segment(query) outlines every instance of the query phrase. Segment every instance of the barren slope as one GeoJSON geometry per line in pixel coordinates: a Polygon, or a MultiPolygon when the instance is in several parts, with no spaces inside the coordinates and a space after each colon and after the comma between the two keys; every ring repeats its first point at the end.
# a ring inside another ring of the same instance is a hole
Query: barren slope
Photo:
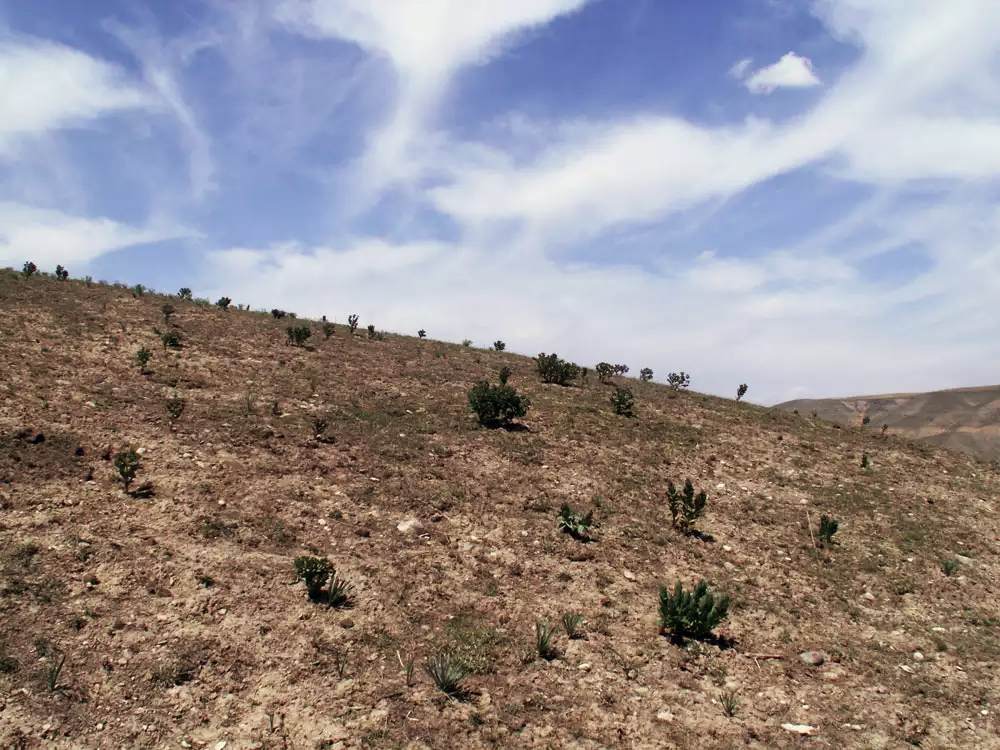
{"type": "Polygon", "coordinates": [[[285,321],[110,287],[1,273],[0,282],[0,747],[224,748],[483,748],[998,747],[998,519],[994,480],[982,462],[919,443],[633,380],[639,417],[629,420],[611,412],[607,384],[565,388],[540,383],[531,358],[391,335],[382,341],[350,336],[342,325],[327,341],[316,325],[308,349],[285,344],[285,321]],[[679,646],[657,633],[657,586],[680,578],[688,588],[703,576],[735,599],[718,641],[679,646]],[[532,404],[521,432],[483,430],[468,410],[466,391],[505,364],[532,404]],[[355,586],[352,610],[311,604],[291,565],[300,554],[325,554],[355,586]],[[701,539],[672,530],[665,485],[687,478],[710,493],[701,539]],[[450,649],[474,669],[466,701],[451,700],[435,689],[422,667],[428,656],[450,649]],[[548,662],[533,655],[533,625],[574,610],[585,616],[582,639],[555,638],[559,656],[548,662]],[[147,497],[128,497],[112,478],[111,453],[130,444],[145,451],[137,482],[152,485],[147,497]],[[556,512],[563,501],[596,514],[595,542],[585,544],[557,531],[556,512]],[[160,308],[168,300],[178,309],[170,325],[184,336],[182,350],[164,352],[153,329],[166,330],[160,308]],[[818,549],[813,538],[822,513],[841,520],[836,545],[818,549]],[[147,375],[140,374],[130,355],[142,344],[154,351],[147,375]],[[423,522],[423,535],[403,534],[396,525],[413,517],[423,522]],[[719,700],[724,690],[739,698],[734,717],[727,716],[719,700]],[[822,649],[824,664],[807,666],[798,654],[822,649]],[[174,393],[185,405],[176,421],[166,410],[174,393]],[[314,439],[315,418],[326,420],[326,443],[314,439]],[[812,726],[812,737],[796,735],[781,724],[812,726]],[[942,558],[959,561],[954,576],[941,572],[942,558]]]}
{"type": "Polygon", "coordinates": [[[884,423],[895,434],[927,442],[989,460],[1000,460],[1000,385],[913,394],[898,394],[853,397],[841,399],[796,400],[780,404],[777,408],[808,415],[814,412],[821,418],[849,425],[860,425],[864,415],[870,418],[869,429],[879,430],[884,423]]]}

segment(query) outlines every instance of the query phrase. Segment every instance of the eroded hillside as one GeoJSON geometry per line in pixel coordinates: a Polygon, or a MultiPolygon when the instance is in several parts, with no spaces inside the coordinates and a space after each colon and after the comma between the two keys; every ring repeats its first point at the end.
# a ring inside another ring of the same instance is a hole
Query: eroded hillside
{"type": "MultiPolygon", "coordinates": [[[[562,387],[540,383],[532,358],[391,334],[378,341],[338,324],[328,339],[319,325],[100,285],[3,273],[0,277],[0,504],[0,746],[76,748],[460,748],[998,747],[999,547],[995,480],[984,462],[896,437],[632,380],[637,418],[618,417],[608,403],[613,384],[562,387]],[[702,577],[734,598],[715,639],[678,645],[658,632],[656,591],[680,578],[688,589],[702,577]],[[505,365],[532,405],[519,430],[484,430],[468,410],[467,390],[505,365]],[[353,586],[353,607],[341,610],[310,602],[292,567],[297,555],[325,555],[353,586]],[[709,495],[699,537],[672,529],[665,488],[688,477],[709,495]],[[471,671],[462,701],[438,691],[422,666],[437,653],[450,653],[471,671]],[[554,659],[537,657],[534,624],[582,613],[581,638],[556,632],[554,659]],[[558,531],[556,515],[563,502],[595,515],[589,544],[558,531]],[[143,451],[132,495],[115,481],[112,457],[128,445],[143,451]],[[840,520],[832,545],[815,537],[822,514],[840,520]],[[312,326],[306,347],[287,344],[288,324],[312,326]],[[143,345],[153,353],[143,374],[132,356],[143,345]],[[164,348],[161,334],[179,332],[181,349],[164,348]]],[[[498,320],[497,337],[517,340],[498,320]]]]}

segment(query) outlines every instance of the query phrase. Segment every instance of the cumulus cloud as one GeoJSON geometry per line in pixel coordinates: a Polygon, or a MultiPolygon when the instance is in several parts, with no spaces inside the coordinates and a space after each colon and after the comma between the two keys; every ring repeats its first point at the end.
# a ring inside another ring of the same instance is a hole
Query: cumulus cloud
{"type": "MultiPolygon", "coordinates": [[[[754,94],[768,94],[779,88],[806,88],[820,85],[821,81],[814,71],[812,63],[808,58],[789,52],[782,56],[777,62],[753,72],[745,81],[746,87],[754,94]]],[[[751,61],[743,60],[734,67],[733,74],[739,77],[744,77],[751,61]]]]}

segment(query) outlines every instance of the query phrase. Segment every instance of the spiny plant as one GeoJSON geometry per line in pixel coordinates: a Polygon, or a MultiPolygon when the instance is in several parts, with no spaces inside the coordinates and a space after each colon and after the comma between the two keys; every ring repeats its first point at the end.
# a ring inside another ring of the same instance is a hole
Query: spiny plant
{"type": "Polygon", "coordinates": [[[616,414],[628,417],[634,417],[634,397],[631,389],[625,386],[618,386],[611,396],[611,403],[616,414]]]}
{"type": "Polygon", "coordinates": [[[354,334],[358,326],[359,316],[355,314],[348,316],[348,324],[352,335],[354,334]]]}
{"type": "Polygon", "coordinates": [[[333,608],[338,608],[347,605],[350,601],[350,593],[352,585],[334,571],[330,576],[327,591],[327,606],[333,608]]]}
{"type": "Polygon", "coordinates": [[[668,379],[667,377],[668,384],[672,389],[677,390],[683,388],[688,388],[690,384],[690,377],[686,372],[674,373],[673,372],[668,374],[668,379]]]}
{"type": "Polygon", "coordinates": [[[376,328],[372,323],[367,326],[368,339],[374,339],[376,335],[376,328]]]}
{"type": "Polygon", "coordinates": [[[870,468],[870,462],[868,454],[864,453],[862,457],[860,466],[862,469],[866,469],[870,468]]]}
{"type": "Polygon", "coordinates": [[[614,366],[606,362],[601,362],[596,365],[595,370],[599,378],[602,383],[608,383],[614,374],[614,366]]]}
{"type": "Polygon", "coordinates": [[[183,300],[190,301],[193,299],[193,291],[189,288],[185,287],[180,289],[178,293],[178,297],[183,300]]]}
{"type": "Polygon", "coordinates": [[[295,559],[293,564],[298,577],[306,584],[309,598],[315,601],[320,599],[323,586],[335,572],[334,566],[326,557],[300,556],[295,559]]]}
{"type": "Polygon", "coordinates": [[[417,333],[419,339],[423,339],[426,338],[426,330],[422,329],[419,329],[417,333]]]}
{"type": "Polygon", "coordinates": [[[142,347],[134,353],[133,357],[139,367],[141,373],[145,373],[146,367],[152,356],[152,352],[146,347],[142,347]]]}
{"type": "Polygon", "coordinates": [[[221,297],[215,302],[216,306],[227,312],[232,301],[230,297],[221,297]]]}
{"type": "Polygon", "coordinates": [[[579,630],[583,622],[583,615],[575,612],[569,612],[562,615],[562,623],[568,638],[573,639],[579,637],[579,630]]]}
{"type": "Polygon", "coordinates": [[[640,372],[640,380],[643,382],[650,382],[653,378],[654,373],[651,368],[645,367],[640,372]]]}
{"type": "Polygon", "coordinates": [[[824,514],[821,518],[818,530],[818,535],[821,545],[829,544],[833,544],[833,537],[837,532],[839,528],[839,521],[824,514]]]}
{"type": "Polygon", "coordinates": [[[322,325],[322,331],[326,340],[328,340],[335,332],[335,324],[325,321],[324,321],[322,325]]]}
{"type": "Polygon", "coordinates": [[[22,272],[25,278],[29,278],[34,275],[37,271],[37,265],[30,261],[26,261],[23,265],[22,272]]]}
{"type": "Polygon", "coordinates": [[[53,652],[50,656],[51,659],[47,673],[47,686],[50,693],[65,690],[59,683],[61,675],[67,656],[63,653],[57,653],[53,652]]]}
{"type": "Polygon", "coordinates": [[[180,333],[176,331],[167,331],[160,335],[165,354],[167,349],[168,348],[177,349],[181,349],[181,342],[182,338],[180,333]]]}
{"type": "Polygon", "coordinates": [[[537,621],[535,625],[535,640],[536,652],[539,657],[548,661],[554,658],[556,654],[552,641],[555,634],[555,628],[546,622],[537,621]]]}
{"type": "Polygon", "coordinates": [[[748,385],[744,383],[739,385],[737,391],[737,395],[736,400],[739,401],[744,397],[748,390],[748,385]]]}
{"type": "Polygon", "coordinates": [[[164,319],[164,323],[169,325],[171,315],[175,312],[175,308],[171,304],[167,303],[161,307],[161,311],[164,319]]]}
{"type": "Polygon", "coordinates": [[[455,659],[447,653],[443,653],[428,658],[424,668],[438,689],[450,697],[459,699],[465,692],[461,682],[467,675],[465,668],[455,659]]]}
{"type": "Polygon", "coordinates": [[[118,452],[114,457],[114,464],[115,470],[119,479],[123,484],[126,494],[128,494],[130,486],[135,479],[136,475],[141,463],[141,454],[130,448],[118,452]]]}
{"type": "Polygon", "coordinates": [[[622,376],[628,373],[629,369],[628,365],[620,364],[614,364],[613,367],[614,374],[618,376],[622,376]]]}
{"type": "Polygon", "coordinates": [[[296,346],[303,346],[305,342],[311,335],[311,329],[307,326],[290,327],[286,329],[287,338],[296,346]]]}
{"type": "Polygon", "coordinates": [[[940,567],[942,571],[946,576],[950,577],[959,571],[960,565],[959,561],[956,559],[940,559],[940,567]]]}
{"type": "Polygon", "coordinates": [[[687,478],[683,490],[679,490],[672,482],[668,486],[667,493],[669,506],[671,511],[674,526],[686,534],[694,532],[697,521],[702,515],[706,506],[707,498],[706,492],[702,491],[696,494],[691,479],[687,478]]]}
{"type": "Polygon", "coordinates": [[[589,511],[585,514],[573,510],[567,502],[564,501],[557,516],[558,520],[559,529],[577,539],[585,539],[589,538],[589,530],[593,521],[593,510],[589,511]]]}
{"type": "Polygon", "coordinates": [[[468,393],[468,399],[471,410],[477,415],[481,424],[490,428],[499,427],[509,424],[513,419],[525,416],[530,406],[530,400],[526,397],[519,395],[515,388],[506,384],[506,380],[510,373],[501,372],[501,385],[495,386],[484,380],[476,384],[468,393]]]}
{"type": "Polygon", "coordinates": [[[681,640],[685,638],[704,639],[710,637],[713,631],[728,615],[731,599],[728,594],[715,595],[709,591],[707,582],[702,579],[695,586],[692,592],[685,592],[678,578],[672,595],[668,588],[661,584],[659,588],[659,619],[661,635],[669,632],[674,638],[681,640]]]}
{"type": "Polygon", "coordinates": [[[496,340],[493,344],[493,349],[496,351],[501,352],[506,349],[506,344],[501,340],[496,340]]]}
{"type": "Polygon", "coordinates": [[[67,280],[69,276],[69,272],[61,264],[57,266],[55,272],[56,278],[62,281],[67,280]]]}
{"type": "Polygon", "coordinates": [[[556,353],[547,355],[543,352],[539,354],[536,360],[538,372],[543,382],[566,386],[579,376],[579,365],[560,359],[556,353]]]}

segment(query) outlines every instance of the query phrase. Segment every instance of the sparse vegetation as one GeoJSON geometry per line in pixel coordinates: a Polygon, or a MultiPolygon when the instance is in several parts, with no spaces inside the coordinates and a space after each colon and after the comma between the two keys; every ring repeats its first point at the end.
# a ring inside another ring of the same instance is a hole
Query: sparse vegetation
{"type": "Polygon", "coordinates": [[[946,576],[950,577],[957,573],[960,568],[960,564],[958,560],[954,559],[942,559],[940,562],[940,567],[942,571],[946,576]]]}
{"type": "Polygon", "coordinates": [[[171,317],[175,311],[173,305],[167,303],[161,306],[161,311],[165,324],[169,325],[171,317]]]}
{"type": "Polygon", "coordinates": [[[640,381],[644,382],[648,382],[652,381],[654,374],[651,368],[645,367],[640,372],[640,381]]]}
{"type": "Polygon", "coordinates": [[[56,266],[55,274],[56,278],[61,281],[66,281],[69,277],[69,272],[61,264],[56,266]]]}
{"type": "Polygon", "coordinates": [[[885,436],[888,430],[888,424],[884,423],[881,428],[881,433],[884,437],[885,436]]]}
{"type": "Polygon", "coordinates": [[[37,266],[33,262],[27,261],[23,264],[22,273],[25,278],[29,278],[37,273],[37,266]]]}
{"type": "Polygon", "coordinates": [[[870,460],[868,454],[864,453],[861,460],[860,467],[863,469],[870,469],[870,460]]]}
{"type": "Polygon", "coordinates": [[[530,400],[526,397],[519,395],[515,388],[506,384],[506,379],[509,375],[509,371],[501,376],[501,384],[497,386],[492,385],[486,379],[478,383],[468,392],[468,401],[471,409],[478,417],[481,424],[489,428],[501,427],[509,424],[515,419],[525,416],[530,406],[530,400]]]}
{"type": "Polygon", "coordinates": [[[689,388],[690,383],[690,376],[686,373],[683,372],[677,373],[672,372],[668,374],[667,382],[670,388],[676,390],[689,388]]]}
{"type": "Polygon", "coordinates": [[[142,284],[136,284],[133,289],[133,296],[139,298],[137,297],[142,297],[146,290],[146,287],[142,284]]]}
{"type": "Polygon", "coordinates": [[[629,372],[629,366],[622,364],[617,364],[613,365],[613,375],[619,376],[623,376],[629,372]]]}
{"type": "Polygon", "coordinates": [[[286,333],[288,340],[296,346],[300,347],[304,346],[306,341],[310,338],[312,331],[308,326],[290,326],[286,328],[286,333]]]}
{"type": "Polygon", "coordinates": [[[181,348],[182,335],[176,331],[167,331],[161,334],[161,340],[165,354],[168,348],[177,349],[181,348]]]}
{"type": "Polygon", "coordinates": [[[348,324],[351,334],[354,335],[358,326],[359,322],[359,315],[353,314],[348,317],[348,324]]]}
{"type": "Polygon", "coordinates": [[[698,519],[703,515],[707,501],[707,493],[703,491],[696,493],[690,478],[685,481],[683,490],[679,490],[674,484],[670,483],[667,490],[668,502],[673,520],[673,525],[684,533],[689,534],[695,532],[698,519]]]}
{"type": "Polygon", "coordinates": [[[569,385],[571,381],[576,379],[579,375],[579,366],[561,359],[555,353],[548,355],[541,352],[536,359],[538,372],[543,382],[565,386],[569,385]]]}
{"type": "Polygon", "coordinates": [[[503,352],[506,348],[506,344],[502,340],[498,340],[493,343],[493,349],[498,352],[503,352]]]}
{"type": "Polygon", "coordinates": [[[822,545],[832,544],[834,535],[836,534],[839,528],[839,521],[824,514],[821,518],[818,530],[818,536],[822,545]]]}
{"type": "Polygon", "coordinates": [[[611,396],[611,403],[616,414],[628,417],[634,417],[634,395],[629,387],[621,386],[615,389],[611,396]]]}
{"type": "Polygon", "coordinates": [[[464,667],[448,654],[442,653],[429,658],[425,665],[425,669],[435,685],[440,691],[453,698],[460,698],[464,693],[462,681],[468,674],[464,667]]]}
{"type": "Polygon", "coordinates": [[[611,379],[615,373],[614,367],[609,363],[605,362],[601,362],[596,365],[595,370],[601,383],[607,383],[611,381],[611,379]]]}
{"type": "Polygon", "coordinates": [[[462,342],[463,347],[467,348],[472,346],[473,342],[471,339],[464,339],[462,342]]]}
{"type": "Polygon", "coordinates": [[[870,416],[868,415],[864,415],[861,422],[863,427],[865,427],[870,424],[870,416]]]}
{"type": "Polygon", "coordinates": [[[306,585],[309,598],[314,601],[318,601],[321,597],[323,585],[336,573],[334,567],[326,557],[301,556],[294,559],[294,567],[297,575],[306,585]]]}
{"type": "Polygon", "coordinates": [[[735,689],[722,691],[719,695],[719,701],[725,715],[730,718],[735,717],[739,704],[738,693],[735,689]]]}
{"type": "Polygon", "coordinates": [[[277,320],[285,318],[288,314],[283,310],[275,308],[270,311],[273,319],[277,320]]]}
{"type": "Polygon", "coordinates": [[[182,300],[191,301],[193,300],[193,291],[189,288],[185,287],[180,289],[178,293],[178,297],[182,300]]]}
{"type": "Polygon", "coordinates": [[[141,464],[141,454],[130,448],[118,452],[114,457],[114,466],[118,478],[122,483],[127,494],[129,493],[131,485],[135,479],[141,464]]]}
{"type": "Polygon", "coordinates": [[[367,329],[368,339],[374,339],[376,336],[376,329],[374,324],[368,324],[367,329]]]}
{"type": "Polygon", "coordinates": [[[173,421],[175,421],[180,418],[185,407],[185,401],[175,393],[167,402],[166,407],[169,418],[173,421]]]}
{"type": "Polygon", "coordinates": [[[575,612],[564,613],[562,619],[562,623],[568,638],[572,640],[579,637],[579,631],[583,621],[583,615],[575,612]]]}
{"type": "Polygon", "coordinates": [[[535,647],[538,657],[549,661],[555,657],[555,650],[552,643],[555,632],[555,628],[546,622],[538,621],[535,625],[535,647]]]}
{"type": "Polygon", "coordinates": [[[716,595],[710,592],[707,582],[701,579],[691,592],[684,591],[681,581],[677,580],[673,593],[665,586],[661,584],[659,591],[659,618],[661,633],[669,633],[675,638],[681,640],[686,638],[705,639],[711,636],[714,629],[728,616],[731,600],[728,594],[716,595]]]}
{"type": "Polygon", "coordinates": [[[738,386],[736,400],[740,402],[746,394],[748,390],[748,385],[744,383],[738,386]]]}
{"type": "Polygon", "coordinates": [[[426,330],[424,329],[420,329],[417,333],[419,339],[423,339],[426,338],[426,330]]]}
{"type": "Polygon", "coordinates": [[[589,538],[589,530],[593,522],[593,511],[589,511],[585,514],[575,511],[568,503],[564,502],[561,507],[557,517],[560,530],[573,536],[574,538],[584,540],[589,538]]]}
{"type": "Polygon", "coordinates": [[[152,352],[146,347],[142,347],[134,352],[133,357],[138,366],[141,373],[145,373],[148,364],[152,356],[152,352]]]}

